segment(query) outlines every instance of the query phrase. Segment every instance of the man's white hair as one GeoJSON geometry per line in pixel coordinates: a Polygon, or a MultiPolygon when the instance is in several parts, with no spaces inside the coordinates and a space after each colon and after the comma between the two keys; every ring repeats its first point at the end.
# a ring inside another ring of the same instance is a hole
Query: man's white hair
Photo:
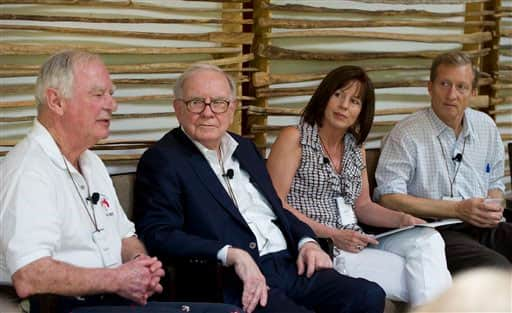
{"type": "Polygon", "coordinates": [[[183,87],[185,82],[190,76],[196,72],[201,71],[213,71],[221,73],[225,76],[229,84],[232,98],[234,99],[236,96],[236,84],[232,77],[217,66],[215,65],[204,63],[195,63],[188,68],[180,75],[175,84],[173,90],[175,99],[181,99],[183,94],[183,87]]]}
{"type": "Polygon", "coordinates": [[[76,64],[84,64],[94,60],[102,60],[98,55],[78,50],[70,50],[66,51],[60,52],[50,57],[40,68],[35,87],[35,98],[38,111],[47,104],[45,95],[47,88],[56,88],[64,97],[69,98],[72,96],[72,91],[74,79],[74,68],[76,64]]]}

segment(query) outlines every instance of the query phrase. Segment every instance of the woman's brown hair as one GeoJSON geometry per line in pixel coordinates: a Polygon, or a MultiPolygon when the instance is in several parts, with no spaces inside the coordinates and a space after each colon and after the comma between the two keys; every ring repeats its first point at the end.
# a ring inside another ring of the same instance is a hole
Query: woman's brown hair
{"type": "Polygon", "coordinates": [[[367,74],[361,67],[349,65],[345,65],[337,68],[328,73],[315,91],[305,108],[302,115],[302,120],[312,125],[316,124],[320,127],[322,127],[325,109],[330,98],[335,91],[346,86],[352,81],[356,80],[361,83],[360,98],[362,104],[360,113],[355,124],[349,131],[355,136],[357,144],[360,145],[365,141],[372,126],[375,107],[375,94],[373,84],[367,74]]]}

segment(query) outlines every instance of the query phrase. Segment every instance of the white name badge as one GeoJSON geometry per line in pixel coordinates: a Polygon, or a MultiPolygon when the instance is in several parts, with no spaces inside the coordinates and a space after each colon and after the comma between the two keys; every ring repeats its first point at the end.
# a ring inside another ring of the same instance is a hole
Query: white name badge
{"type": "Polygon", "coordinates": [[[462,197],[453,197],[443,196],[442,199],[443,200],[455,201],[459,201],[463,200],[462,197]]]}
{"type": "Polygon", "coordinates": [[[343,197],[336,197],[335,199],[341,220],[341,224],[344,225],[352,224],[356,223],[356,217],[351,205],[346,204],[343,197]]]}
{"type": "Polygon", "coordinates": [[[99,249],[102,259],[103,263],[105,267],[113,267],[119,265],[117,260],[114,256],[110,247],[108,243],[106,232],[107,231],[95,231],[92,235],[93,240],[96,245],[99,249]]]}

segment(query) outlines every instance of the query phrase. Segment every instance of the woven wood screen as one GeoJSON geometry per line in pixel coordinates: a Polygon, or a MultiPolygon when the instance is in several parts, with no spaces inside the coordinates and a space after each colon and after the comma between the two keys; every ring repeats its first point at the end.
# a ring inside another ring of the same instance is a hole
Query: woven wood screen
{"type": "MultiPolygon", "coordinates": [[[[193,62],[204,61],[218,65],[232,74],[240,84],[248,79],[241,71],[243,63],[252,59],[254,55],[242,53],[242,46],[252,44],[253,33],[243,31],[243,25],[252,25],[252,19],[243,19],[243,10],[241,2],[217,3],[210,1],[197,2],[175,1],[66,1],[37,1],[0,1],[2,44],[0,51],[1,64],[0,70],[1,82],[0,121],[2,154],[22,138],[30,128],[35,115],[33,91],[38,68],[48,56],[60,50],[78,48],[102,55],[117,87],[115,95],[120,108],[114,115],[111,137],[94,147],[103,159],[109,162],[130,162],[138,159],[144,148],[161,137],[164,132],[177,125],[171,104],[172,98],[172,86],[177,76],[193,62]]],[[[232,130],[241,132],[241,112],[238,111],[232,130]]]]}
{"type": "Polygon", "coordinates": [[[413,1],[372,0],[354,1],[297,1],[273,0],[259,2],[254,8],[255,19],[254,66],[260,69],[251,76],[257,101],[247,107],[248,123],[247,127],[260,148],[268,150],[277,133],[283,126],[296,124],[303,108],[325,74],[335,67],[344,64],[355,64],[364,67],[369,73],[376,86],[376,119],[366,145],[371,147],[380,146],[380,141],[396,122],[419,109],[431,105],[426,88],[432,58],[441,52],[452,50],[464,50],[472,56],[483,72],[479,82],[480,92],[471,102],[471,106],[502,118],[497,120],[506,142],[510,140],[511,116],[510,97],[505,95],[505,90],[510,88],[510,62],[501,63],[498,70],[496,53],[510,55],[510,45],[498,42],[510,34],[510,9],[510,1],[413,1]]]}
{"type": "Polygon", "coordinates": [[[112,136],[95,147],[102,158],[112,164],[133,164],[145,148],[177,124],[172,108],[172,86],[177,75],[193,62],[206,61],[220,65],[238,79],[242,110],[238,112],[232,130],[251,138],[263,149],[269,148],[281,126],[296,124],[301,110],[324,75],[339,64],[357,64],[368,70],[377,88],[376,120],[368,141],[368,146],[379,146],[380,140],[399,119],[429,104],[426,87],[431,59],[441,51],[462,49],[471,54],[485,73],[480,82],[480,94],[472,102],[471,106],[484,110],[495,117],[505,142],[512,141],[511,66],[511,31],[512,1],[494,0],[361,0],[357,1],[303,0],[252,0],[184,1],[148,0],[67,0],[12,1],[0,0],[0,61],[0,156],[4,154],[28,132],[34,118],[33,87],[38,66],[53,52],[70,48],[82,48],[102,55],[117,86],[116,97],[120,105],[112,126],[112,136]]]}

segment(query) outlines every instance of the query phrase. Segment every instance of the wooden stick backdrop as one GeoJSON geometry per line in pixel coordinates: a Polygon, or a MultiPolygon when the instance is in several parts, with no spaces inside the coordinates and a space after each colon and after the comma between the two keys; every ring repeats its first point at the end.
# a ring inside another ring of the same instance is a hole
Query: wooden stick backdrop
{"type": "Polygon", "coordinates": [[[238,80],[240,106],[232,130],[254,140],[259,147],[266,149],[270,146],[275,134],[282,126],[295,124],[304,106],[322,78],[334,67],[344,64],[359,64],[369,73],[377,89],[376,121],[368,141],[377,142],[401,118],[429,105],[426,87],[431,59],[442,51],[463,50],[472,56],[484,73],[479,82],[480,94],[471,101],[471,106],[487,112],[495,118],[505,141],[511,141],[512,65],[510,43],[510,27],[503,26],[504,19],[512,16],[512,1],[494,0],[406,0],[364,0],[355,5],[349,1],[299,1],[244,0],[193,1],[179,5],[168,1],[104,0],[24,0],[12,1],[0,0],[0,29],[2,33],[0,53],[0,128],[1,156],[26,134],[35,116],[33,93],[35,76],[41,63],[51,54],[66,49],[83,49],[102,55],[117,87],[116,98],[121,105],[114,117],[112,137],[94,147],[103,159],[112,164],[136,161],[143,150],[154,142],[168,129],[177,125],[172,108],[172,87],[177,76],[192,63],[202,61],[219,65],[238,80]]]}
{"type": "Polygon", "coordinates": [[[428,96],[421,100],[416,100],[417,89],[422,87],[425,94],[431,60],[441,52],[452,50],[463,50],[470,54],[484,73],[479,83],[480,95],[472,100],[471,106],[492,114],[496,119],[505,141],[510,140],[511,123],[510,106],[510,62],[498,65],[498,54],[510,56],[510,49],[496,38],[510,36],[510,31],[500,31],[500,18],[511,11],[501,6],[505,1],[376,1],[368,0],[359,5],[341,4],[323,1],[296,4],[292,0],[287,4],[265,1],[253,14],[258,17],[254,23],[268,30],[260,36],[256,36],[253,45],[255,68],[264,59],[267,63],[251,75],[254,96],[259,100],[258,105],[248,104],[242,108],[253,122],[245,127],[261,149],[268,149],[278,132],[283,126],[296,124],[303,108],[325,74],[335,67],[344,64],[357,64],[365,68],[374,82],[377,94],[376,115],[374,126],[368,140],[375,146],[397,121],[421,108],[429,105],[428,96]],[[379,10],[379,4],[417,4],[421,2],[423,6],[395,9],[389,5],[379,10]],[[440,4],[455,4],[452,11],[435,10],[440,4]]]}
{"type": "MultiPolygon", "coordinates": [[[[0,106],[0,144],[2,156],[27,133],[35,116],[33,93],[35,77],[42,62],[50,55],[58,51],[69,49],[81,49],[102,55],[117,87],[115,96],[121,108],[113,115],[112,137],[94,147],[103,159],[112,162],[136,161],[141,152],[168,130],[177,125],[171,105],[173,99],[172,88],[177,76],[193,63],[200,61],[218,65],[231,74],[237,81],[241,92],[241,84],[249,81],[249,74],[257,70],[246,63],[254,58],[249,48],[244,54],[243,45],[251,46],[254,34],[243,30],[243,25],[253,25],[252,8],[244,8],[241,1],[234,1],[194,3],[177,6],[171,2],[163,1],[144,2],[134,1],[49,1],[0,1],[0,29],[2,33],[2,45],[0,49],[0,76],[2,80],[0,106]]],[[[241,133],[241,110],[237,110],[232,130],[241,133]]],[[[239,92],[238,101],[253,101],[254,97],[246,96],[239,92]]]]}

